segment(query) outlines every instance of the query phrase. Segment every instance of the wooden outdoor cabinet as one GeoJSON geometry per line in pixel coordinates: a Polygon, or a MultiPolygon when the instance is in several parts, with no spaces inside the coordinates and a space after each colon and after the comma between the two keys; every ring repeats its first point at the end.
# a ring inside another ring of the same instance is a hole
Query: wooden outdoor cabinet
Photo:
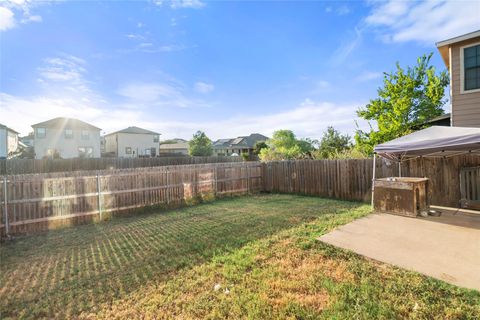
{"type": "Polygon", "coordinates": [[[376,179],[374,182],[374,210],[377,212],[389,213],[413,217],[416,217],[420,212],[428,210],[429,205],[428,188],[428,178],[400,177],[395,177],[393,178],[386,178],[376,179]]]}

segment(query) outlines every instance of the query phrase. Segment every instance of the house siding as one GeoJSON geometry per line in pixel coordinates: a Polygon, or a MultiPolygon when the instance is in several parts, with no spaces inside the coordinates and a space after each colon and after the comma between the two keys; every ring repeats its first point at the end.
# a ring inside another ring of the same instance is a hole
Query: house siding
{"type": "Polygon", "coordinates": [[[105,151],[108,153],[115,153],[116,157],[134,158],[132,157],[142,156],[146,155],[146,149],[155,149],[155,155],[159,154],[159,142],[153,142],[154,136],[153,134],[143,134],[121,133],[116,133],[105,136],[105,151]],[[127,146],[132,149],[132,153],[127,155],[126,151],[127,146]]]}
{"type": "Polygon", "coordinates": [[[10,154],[16,151],[18,147],[18,134],[11,130],[7,128],[0,128],[0,158],[7,158],[9,153],[10,154]]]}
{"type": "Polygon", "coordinates": [[[48,155],[48,149],[54,149],[58,151],[61,158],[75,158],[79,157],[79,147],[93,147],[93,158],[100,158],[100,130],[94,129],[83,129],[89,131],[89,139],[85,140],[81,138],[81,129],[73,129],[73,138],[69,139],[65,138],[65,128],[58,128],[46,127],[46,136],[43,138],[38,138],[35,133],[34,143],[35,157],[37,159],[41,159],[48,155]]]}
{"type": "Polygon", "coordinates": [[[469,92],[461,93],[461,87],[462,83],[461,78],[461,64],[463,63],[461,60],[461,47],[472,44],[480,43],[480,37],[456,43],[451,46],[451,83],[452,113],[452,126],[469,127],[480,127],[480,91],[474,92],[469,92]]]}

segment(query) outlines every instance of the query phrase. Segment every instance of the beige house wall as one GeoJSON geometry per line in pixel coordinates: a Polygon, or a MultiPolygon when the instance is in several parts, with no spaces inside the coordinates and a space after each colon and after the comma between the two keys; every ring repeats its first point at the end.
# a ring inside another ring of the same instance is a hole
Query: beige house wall
{"type": "Polygon", "coordinates": [[[480,127],[480,90],[467,91],[463,92],[463,48],[470,45],[480,44],[480,37],[460,42],[451,45],[450,50],[450,69],[452,113],[452,126],[469,127],[480,127]]]}
{"type": "Polygon", "coordinates": [[[73,129],[73,138],[65,138],[65,129],[53,128],[46,127],[46,136],[43,138],[38,138],[36,132],[36,127],[34,134],[35,134],[34,141],[35,159],[41,159],[48,155],[48,149],[54,149],[58,151],[61,158],[67,159],[68,158],[75,158],[79,157],[79,147],[93,147],[93,158],[100,158],[100,130],[94,129],[73,129]],[[89,135],[88,139],[82,139],[81,132],[83,130],[89,130],[89,135]]]}
{"type": "Polygon", "coordinates": [[[159,142],[154,142],[154,134],[143,134],[121,133],[116,133],[109,135],[105,136],[105,150],[107,153],[111,152],[115,153],[117,157],[131,158],[135,157],[148,155],[147,150],[155,149],[155,155],[159,155],[159,142]],[[131,148],[132,152],[131,154],[126,154],[126,150],[127,146],[131,148]]]}

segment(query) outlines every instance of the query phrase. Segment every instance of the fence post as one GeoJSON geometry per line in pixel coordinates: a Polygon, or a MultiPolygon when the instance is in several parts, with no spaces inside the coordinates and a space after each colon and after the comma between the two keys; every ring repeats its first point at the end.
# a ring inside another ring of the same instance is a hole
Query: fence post
{"type": "Polygon", "coordinates": [[[250,180],[249,167],[247,163],[245,163],[246,172],[247,188],[247,194],[250,194],[250,180]]]}
{"type": "Polygon", "coordinates": [[[8,236],[9,234],[9,224],[8,211],[8,207],[7,182],[7,176],[4,176],[3,184],[4,190],[4,215],[5,231],[5,235],[8,236]]]}
{"type": "Polygon", "coordinates": [[[102,209],[101,196],[101,192],[100,177],[97,172],[96,178],[97,182],[97,202],[99,213],[99,218],[101,222],[102,220],[102,209]]]}
{"type": "Polygon", "coordinates": [[[167,206],[170,202],[170,192],[169,175],[169,168],[167,165],[166,170],[166,190],[166,198],[167,206]]]}
{"type": "Polygon", "coordinates": [[[214,194],[216,199],[217,195],[217,191],[218,189],[217,180],[217,171],[218,165],[216,162],[214,165],[214,194]]]}

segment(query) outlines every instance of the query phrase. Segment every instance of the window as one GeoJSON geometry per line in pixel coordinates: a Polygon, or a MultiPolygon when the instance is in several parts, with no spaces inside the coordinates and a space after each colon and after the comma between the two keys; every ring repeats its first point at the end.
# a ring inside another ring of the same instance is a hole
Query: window
{"type": "Polygon", "coordinates": [[[159,135],[154,135],[153,137],[153,141],[154,143],[158,143],[159,141],[159,135]]]}
{"type": "Polygon", "coordinates": [[[53,149],[47,149],[46,156],[48,158],[56,159],[60,158],[60,156],[59,152],[55,149],[51,148],[53,149]]]}
{"type": "Polygon", "coordinates": [[[46,136],[46,128],[36,128],[36,137],[39,138],[45,138],[46,136]]]}
{"type": "Polygon", "coordinates": [[[73,137],[73,130],[71,129],[65,129],[65,138],[68,139],[72,139],[73,137]]]}
{"type": "Polygon", "coordinates": [[[132,148],[130,147],[126,147],[125,149],[125,153],[128,154],[132,154],[132,148]]]}
{"type": "Polygon", "coordinates": [[[79,147],[78,150],[79,158],[93,158],[93,147],[79,147]]]}
{"type": "Polygon", "coordinates": [[[477,45],[469,47],[463,48],[464,64],[464,91],[474,90],[476,89],[480,89],[480,45],[477,45]]]}
{"type": "Polygon", "coordinates": [[[87,130],[82,130],[81,133],[81,139],[84,140],[89,140],[89,131],[87,130]]]}
{"type": "Polygon", "coordinates": [[[145,149],[145,154],[146,156],[150,156],[151,154],[151,149],[149,148],[147,149],[145,149]]]}

